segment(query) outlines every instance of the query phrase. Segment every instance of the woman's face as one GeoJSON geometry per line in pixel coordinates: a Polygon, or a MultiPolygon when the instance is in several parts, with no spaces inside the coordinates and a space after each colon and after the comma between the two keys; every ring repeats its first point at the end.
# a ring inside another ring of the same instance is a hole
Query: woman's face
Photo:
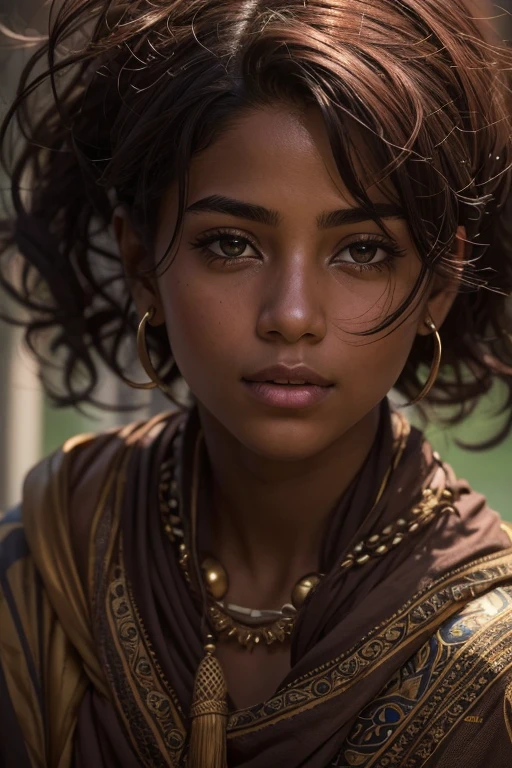
{"type": "MultiPolygon", "coordinates": [[[[336,168],[322,121],[316,111],[302,112],[284,108],[261,108],[248,113],[193,161],[182,237],[172,265],[158,278],[158,289],[174,356],[186,382],[204,410],[249,449],[270,459],[289,460],[305,458],[326,448],[369,414],[392,388],[404,366],[426,309],[421,305],[394,330],[362,338],[354,334],[372,328],[402,302],[413,287],[421,266],[402,215],[379,191],[369,188],[370,196],[382,212],[388,235],[362,212],[348,194],[336,168]]],[[[156,242],[157,259],[165,253],[175,225],[176,191],[171,189],[163,202],[156,242]]]]}

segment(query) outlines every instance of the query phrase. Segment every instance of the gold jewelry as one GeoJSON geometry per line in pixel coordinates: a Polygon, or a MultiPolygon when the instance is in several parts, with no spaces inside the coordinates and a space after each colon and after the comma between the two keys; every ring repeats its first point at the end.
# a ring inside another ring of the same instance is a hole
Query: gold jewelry
{"type": "Polygon", "coordinates": [[[229,580],[227,572],[220,562],[211,555],[207,555],[201,562],[202,575],[209,594],[224,607],[228,613],[238,613],[247,617],[249,623],[256,619],[265,622],[266,619],[275,618],[276,614],[292,613],[302,607],[308,595],[318,584],[321,579],[321,574],[315,573],[307,574],[299,579],[292,590],[290,603],[285,604],[280,611],[270,610],[259,610],[249,609],[232,604],[225,604],[221,602],[229,590],[229,580]]]}
{"type": "Polygon", "coordinates": [[[187,764],[191,768],[227,768],[226,745],[226,729],[228,713],[227,696],[227,686],[222,668],[216,656],[216,648],[213,636],[208,634],[204,648],[204,655],[195,676],[192,703],[190,713],[191,723],[189,749],[187,764]]]}
{"type": "Polygon", "coordinates": [[[226,603],[214,595],[209,587],[212,581],[216,582],[216,577],[219,571],[226,573],[222,565],[213,558],[209,557],[202,563],[203,575],[209,595],[212,599],[208,607],[208,614],[213,627],[218,634],[235,639],[244,647],[250,647],[260,644],[270,645],[277,641],[284,642],[292,633],[298,612],[311,592],[318,586],[324,574],[312,573],[299,579],[292,590],[291,597],[291,602],[284,604],[280,610],[267,610],[251,609],[231,603],[226,603]],[[205,562],[210,565],[205,567],[205,562]]]}
{"type": "MultiPolygon", "coordinates": [[[[146,327],[148,322],[150,323],[155,314],[155,307],[150,307],[141,320],[137,332],[137,348],[140,361],[145,371],[148,375],[151,381],[144,383],[133,382],[125,377],[122,378],[131,388],[142,390],[149,390],[159,388],[165,393],[169,393],[168,387],[155,370],[151,361],[147,347],[146,336],[146,327]]],[[[175,361],[171,359],[171,369],[175,361]]]]}
{"type": "Polygon", "coordinates": [[[434,385],[438,375],[442,356],[442,342],[438,331],[431,317],[427,315],[423,323],[433,332],[435,345],[434,357],[429,376],[422,390],[408,405],[415,405],[424,399],[429,393],[434,385]]]}
{"type": "MultiPolygon", "coordinates": [[[[298,581],[292,592],[292,601],[277,611],[251,609],[223,602],[229,587],[228,574],[219,561],[209,555],[202,560],[201,569],[208,598],[208,614],[212,627],[218,636],[236,640],[242,647],[251,648],[259,644],[269,645],[287,640],[292,634],[298,613],[309,595],[321,581],[323,574],[309,574],[298,581]]],[[[357,544],[340,565],[343,571],[359,567],[383,556],[396,547],[409,535],[417,532],[433,520],[436,515],[443,513],[454,513],[453,494],[449,489],[434,489],[423,489],[421,501],[411,510],[411,519],[399,519],[388,525],[378,534],[374,534],[357,544]]],[[[160,508],[165,533],[173,544],[178,545],[179,562],[186,580],[191,585],[190,565],[190,552],[185,541],[179,509],[177,481],[173,479],[174,457],[162,464],[159,491],[160,508]]],[[[400,431],[393,459],[378,492],[374,506],[380,501],[392,473],[399,463],[405,449],[410,428],[404,417],[394,412],[392,418],[399,423],[400,431]]],[[[197,498],[198,470],[195,466],[194,476],[193,503],[197,498]]],[[[199,438],[195,453],[198,458],[199,438]]]]}
{"type": "MultiPolygon", "coordinates": [[[[280,611],[262,611],[246,608],[233,604],[223,604],[222,599],[228,591],[228,575],[221,563],[209,554],[201,561],[201,569],[208,599],[208,615],[213,628],[218,634],[237,639],[245,648],[263,642],[269,645],[277,641],[284,642],[292,633],[298,606],[302,604],[310,591],[320,582],[321,574],[309,574],[297,582],[294,589],[297,608],[292,604],[285,604],[280,611]]],[[[172,543],[178,545],[178,560],[187,583],[192,584],[190,569],[191,552],[185,542],[181,517],[179,513],[178,486],[172,472],[176,461],[173,457],[162,464],[159,487],[159,499],[164,531],[172,543]]],[[[195,541],[195,534],[199,455],[201,434],[197,441],[194,453],[194,476],[192,492],[191,539],[195,541]]]]}

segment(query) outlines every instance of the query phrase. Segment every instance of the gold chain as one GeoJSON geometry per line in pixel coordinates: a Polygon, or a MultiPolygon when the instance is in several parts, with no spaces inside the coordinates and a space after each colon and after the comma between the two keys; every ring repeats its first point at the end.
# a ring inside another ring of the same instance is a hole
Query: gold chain
{"type": "MultiPolygon", "coordinates": [[[[422,491],[422,499],[411,509],[411,519],[401,518],[386,526],[381,533],[372,535],[358,543],[339,565],[343,571],[363,566],[373,560],[379,559],[401,544],[406,537],[421,530],[440,514],[454,512],[452,490],[427,488],[422,491]]],[[[212,627],[219,637],[237,640],[242,647],[249,648],[259,644],[271,645],[276,642],[284,642],[292,635],[298,612],[293,612],[291,605],[284,606],[278,619],[256,626],[245,625],[231,616],[223,603],[208,593],[208,614],[212,627]]],[[[159,499],[164,531],[172,543],[178,547],[178,561],[187,582],[191,586],[190,568],[190,554],[184,535],[179,507],[177,481],[172,477],[177,458],[173,457],[162,464],[159,488],[159,499]]],[[[393,458],[383,480],[372,509],[378,504],[389,482],[391,476],[402,458],[410,430],[409,424],[401,415],[394,413],[395,425],[399,431],[393,458]]]]}

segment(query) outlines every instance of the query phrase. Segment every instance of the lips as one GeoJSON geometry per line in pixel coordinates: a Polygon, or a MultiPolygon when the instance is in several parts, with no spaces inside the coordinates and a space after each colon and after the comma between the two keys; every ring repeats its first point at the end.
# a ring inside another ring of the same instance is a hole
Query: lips
{"type": "Polygon", "coordinates": [[[283,409],[304,409],[320,404],[334,389],[333,383],[313,370],[301,364],[293,366],[279,364],[262,370],[256,373],[243,377],[242,382],[247,392],[256,400],[268,407],[283,409]]]}
{"type": "Polygon", "coordinates": [[[304,385],[311,384],[311,382],[308,382],[304,380],[285,380],[282,379],[278,380],[273,380],[268,382],[271,383],[282,385],[304,385]]]}
{"type": "Polygon", "coordinates": [[[278,385],[299,386],[307,386],[332,387],[333,383],[315,371],[302,364],[291,366],[284,364],[278,364],[243,377],[244,381],[251,383],[269,383],[278,385]]]}

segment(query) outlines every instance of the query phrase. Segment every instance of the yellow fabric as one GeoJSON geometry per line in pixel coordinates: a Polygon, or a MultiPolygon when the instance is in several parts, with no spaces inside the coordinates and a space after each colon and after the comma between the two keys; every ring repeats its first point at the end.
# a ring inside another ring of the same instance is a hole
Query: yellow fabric
{"type": "Polygon", "coordinates": [[[132,445],[165,418],[165,413],[145,423],[135,423],[123,429],[99,435],[84,435],[72,439],[53,455],[45,459],[30,472],[25,481],[22,508],[22,522],[2,526],[1,536],[4,540],[15,529],[23,528],[30,552],[12,564],[8,571],[9,588],[13,597],[37,677],[44,680],[45,694],[42,706],[47,718],[48,732],[44,728],[41,710],[26,657],[27,647],[22,645],[10,610],[0,590],[0,656],[13,706],[24,736],[32,765],[48,768],[67,768],[72,762],[73,740],[79,705],[88,686],[92,684],[99,693],[108,698],[109,693],[96,652],[90,620],[88,590],[88,563],[92,562],[88,546],[82,546],[83,536],[90,542],[107,497],[114,484],[118,487],[123,484],[123,472],[132,445]],[[80,572],[73,540],[78,540],[85,554],[85,568],[80,572]],[[43,589],[38,588],[36,571],[42,579],[43,589]]]}
{"type": "Polygon", "coordinates": [[[0,601],[0,656],[9,692],[15,712],[23,732],[28,753],[33,766],[48,768],[65,768],[71,764],[72,752],[72,740],[76,717],[76,708],[84,693],[87,683],[83,673],[81,662],[59,623],[44,591],[39,592],[39,611],[36,601],[36,576],[33,559],[28,556],[15,562],[7,572],[8,586],[15,597],[19,614],[37,677],[45,680],[46,695],[43,704],[48,715],[49,731],[45,732],[42,713],[29,668],[25,649],[21,645],[14,621],[3,592],[0,601]]]}
{"type": "Polygon", "coordinates": [[[73,646],[78,649],[87,676],[96,687],[107,695],[107,691],[94,649],[88,617],[89,613],[83,587],[78,574],[71,546],[68,515],[70,472],[76,448],[88,444],[93,438],[85,437],[66,444],[62,450],[37,466],[28,476],[25,484],[23,506],[23,522],[30,551],[42,576],[46,591],[50,595],[53,607],[73,646]]]}

